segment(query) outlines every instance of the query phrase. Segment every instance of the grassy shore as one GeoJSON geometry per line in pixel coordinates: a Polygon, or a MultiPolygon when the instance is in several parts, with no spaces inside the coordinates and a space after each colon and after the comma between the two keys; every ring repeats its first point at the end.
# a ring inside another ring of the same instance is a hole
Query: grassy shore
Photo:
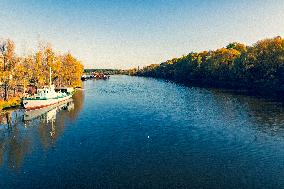
{"type": "Polygon", "coordinates": [[[13,98],[12,98],[7,101],[5,101],[0,99],[0,110],[1,110],[14,107],[19,106],[20,106],[21,102],[21,99],[19,97],[15,97],[13,98]]]}

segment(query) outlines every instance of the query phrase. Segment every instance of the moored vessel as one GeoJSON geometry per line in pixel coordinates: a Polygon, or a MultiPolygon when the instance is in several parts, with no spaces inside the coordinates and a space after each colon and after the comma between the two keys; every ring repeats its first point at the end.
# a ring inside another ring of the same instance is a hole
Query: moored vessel
{"type": "MultiPolygon", "coordinates": [[[[31,110],[29,110],[25,111],[24,116],[24,121],[32,121],[32,120],[42,116],[43,115],[49,113],[47,112],[52,112],[52,110],[54,110],[59,111],[64,109],[69,111],[73,109],[74,109],[74,103],[72,98],[71,98],[67,100],[62,102],[57,103],[53,105],[52,105],[42,108],[31,110]]],[[[48,119],[47,120],[48,122],[48,119]]]]}
{"type": "Polygon", "coordinates": [[[51,84],[51,67],[50,69],[50,85],[41,89],[37,89],[37,93],[35,95],[31,96],[27,96],[23,98],[22,97],[22,101],[24,108],[29,109],[36,109],[45,107],[59,103],[67,100],[71,98],[73,94],[73,92],[61,92],[61,90],[60,89],[57,93],[55,90],[55,86],[51,84]]]}

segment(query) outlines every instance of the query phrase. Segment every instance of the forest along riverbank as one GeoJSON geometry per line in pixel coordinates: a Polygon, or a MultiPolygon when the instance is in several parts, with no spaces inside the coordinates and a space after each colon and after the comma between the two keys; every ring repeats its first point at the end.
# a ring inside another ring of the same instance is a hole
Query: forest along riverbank
{"type": "Polygon", "coordinates": [[[52,68],[52,76],[51,80],[54,85],[59,88],[66,87],[81,87],[81,77],[84,71],[84,68],[81,62],[74,57],[71,53],[67,53],[63,54],[55,52],[49,44],[41,45],[34,53],[24,56],[17,56],[15,52],[15,45],[13,41],[8,39],[0,41],[0,110],[9,107],[20,105],[21,101],[21,98],[25,93],[32,94],[38,89],[49,85],[49,69],[52,68]]]}
{"type": "Polygon", "coordinates": [[[280,37],[276,37],[271,39],[265,39],[258,42],[251,46],[247,46],[238,42],[231,43],[225,47],[214,51],[192,52],[187,55],[169,60],[160,64],[153,64],[140,69],[135,69],[129,70],[130,75],[142,76],[166,79],[197,86],[213,87],[252,91],[265,96],[273,96],[281,98],[284,91],[284,40],[280,37]]]}

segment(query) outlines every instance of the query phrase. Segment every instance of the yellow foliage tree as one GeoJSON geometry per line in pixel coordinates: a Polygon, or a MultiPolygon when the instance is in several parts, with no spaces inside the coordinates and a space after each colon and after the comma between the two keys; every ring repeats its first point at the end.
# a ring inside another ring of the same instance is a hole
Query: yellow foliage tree
{"type": "Polygon", "coordinates": [[[39,47],[35,54],[32,54],[25,57],[17,57],[15,54],[15,45],[11,40],[7,40],[0,43],[0,84],[4,92],[3,98],[8,101],[9,95],[13,92],[14,97],[16,94],[16,88],[22,87],[20,88],[24,89],[27,85],[32,84],[39,88],[49,84],[49,68],[53,69],[52,70],[52,79],[53,83],[57,86],[72,87],[77,87],[81,86],[81,75],[83,74],[84,68],[81,62],[74,57],[71,53],[68,53],[63,55],[55,53],[55,52],[50,45],[43,46],[39,47]]]}

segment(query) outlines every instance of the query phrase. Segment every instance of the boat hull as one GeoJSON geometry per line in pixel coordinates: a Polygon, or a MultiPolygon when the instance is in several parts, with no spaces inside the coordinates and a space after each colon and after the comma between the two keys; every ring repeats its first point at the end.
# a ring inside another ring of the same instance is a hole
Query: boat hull
{"type": "Polygon", "coordinates": [[[31,109],[31,110],[29,109],[25,111],[24,116],[24,121],[30,121],[39,117],[53,110],[61,109],[63,106],[67,105],[67,108],[70,104],[68,106],[68,103],[73,103],[73,99],[71,98],[69,99],[68,99],[62,102],[57,103],[53,105],[48,106],[43,108],[35,109],[31,109]]]}
{"type": "Polygon", "coordinates": [[[62,102],[67,100],[71,98],[72,96],[73,95],[69,95],[61,98],[45,99],[23,99],[23,105],[25,109],[38,109],[42,108],[62,102]]]}

